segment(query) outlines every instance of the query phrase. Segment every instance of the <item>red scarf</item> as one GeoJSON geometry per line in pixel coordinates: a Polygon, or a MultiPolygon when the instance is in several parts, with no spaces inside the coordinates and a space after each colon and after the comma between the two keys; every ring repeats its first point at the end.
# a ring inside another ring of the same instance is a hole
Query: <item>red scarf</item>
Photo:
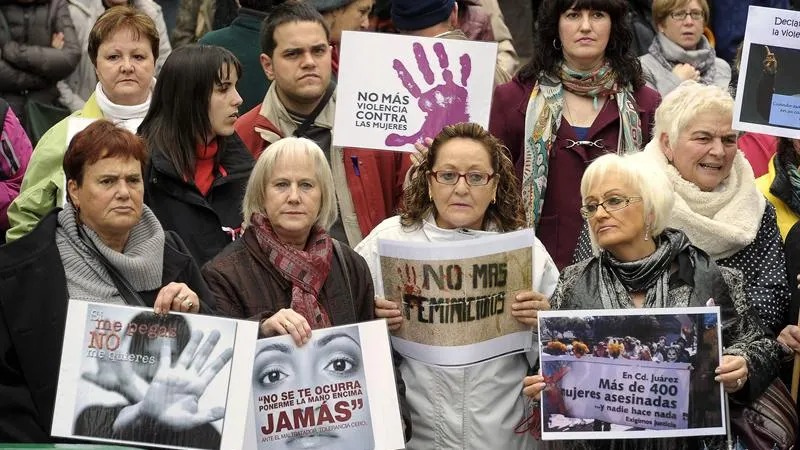
{"type": "Polygon", "coordinates": [[[196,186],[203,196],[207,195],[215,178],[214,170],[215,158],[218,149],[217,140],[213,138],[212,142],[207,145],[200,144],[196,149],[195,169],[194,180],[196,186]]]}
{"type": "Polygon", "coordinates": [[[325,230],[318,226],[312,228],[304,251],[302,251],[281,241],[276,235],[268,218],[260,213],[254,213],[251,220],[260,247],[266,253],[269,260],[285,279],[292,283],[291,309],[300,314],[306,319],[312,329],[328,328],[332,326],[329,316],[318,300],[320,292],[329,274],[333,250],[332,242],[325,230]]]}
{"type": "Polygon", "coordinates": [[[332,50],[331,57],[332,74],[334,78],[338,76],[339,64],[339,49],[338,45],[331,43],[332,50]]]}

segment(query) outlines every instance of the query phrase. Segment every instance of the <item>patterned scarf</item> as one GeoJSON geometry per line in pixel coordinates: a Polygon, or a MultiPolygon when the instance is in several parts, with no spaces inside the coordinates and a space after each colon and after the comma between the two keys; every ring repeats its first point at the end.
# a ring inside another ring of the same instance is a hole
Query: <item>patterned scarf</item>
{"type": "Polygon", "coordinates": [[[635,307],[628,292],[646,292],[643,308],[660,308],[669,307],[669,279],[671,271],[671,266],[681,252],[690,247],[689,239],[679,230],[666,229],[657,237],[657,247],[654,253],[640,260],[629,262],[624,262],[617,259],[607,251],[602,251],[600,255],[599,273],[600,287],[599,291],[601,300],[605,309],[625,309],[635,307]]]}
{"type": "Polygon", "coordinates": [[[328,328],[332,325],[327,313],[318,301],[320,292],[329,274],[333,252],[333,247],[331,239],[321,227],[315,226],[311,231],[306,245],[306,249],[302,251],[290,245],[283,243],[276,235],[268,218],[264,214],[254,213],[251,220],[257,239],[262,250],[266,253],[269,260],[285,279],[292,283],[291,309],[300,314],[306,319],[312,329],[328,328]]]}
{"type": "Polygon", "coordinates": [[[716,54],[714,48],[710,44],[705,36],[702,36],[696,50],[686,50],[666,37],[663,33],[659,33],[655,38],[648,50],[649,54],[653,56],[664,68],[670,71],[678,64],[684,63],[689,64],[701,73],[700,83],[707,85],[713,85],[716,73],[716,54]]]}
{"type": "Polygon", "coordinates": [[[616,75],[607,62],[594,72],[586,73],[576,72],[562,65],[560,78],[556,79],[545,73],[540,74],[539,80],[533,89],[527,107],[525,121],[524,160],[522,183],[522,192],[527,227],[537,227],[543,206],[549,169],[549,156],[557,135],[564,105],[563,89],[578,95],[592,97],[596,108],[598,98],[614,94],[620,114],[620,130],[617,149],[618,154],[638,152],[642,144],[641,124],[631,85],[621,88],[616,83],[616,75]]]}

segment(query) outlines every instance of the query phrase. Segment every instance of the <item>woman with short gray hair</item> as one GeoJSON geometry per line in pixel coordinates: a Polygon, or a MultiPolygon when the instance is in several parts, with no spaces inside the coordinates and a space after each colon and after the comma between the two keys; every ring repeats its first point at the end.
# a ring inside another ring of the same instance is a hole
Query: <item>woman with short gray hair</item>
{"type": "MultiPolygon", "coordinates": [[[[705,252],[721,266],[740,270],[744,276],[744,288],[749,301],[758,311],[764,323],[777,335],[784,328],[789,302],[789,293],[782,240],[777,226],[775,209],[757,189],[752,169],[737,147],[737,136],[732,127],[733,98],[723,88],[687,81],[666,96],[656,112],[654,138],[643,151],[646,158],[643,164],[654,167],[666,174],[676,194],[675,204],[668,226],[683,231],[693,244],[705,252]]],[[[578,261],[589,256],[588,239],[583,239],[575,255],[578,261]]]]}

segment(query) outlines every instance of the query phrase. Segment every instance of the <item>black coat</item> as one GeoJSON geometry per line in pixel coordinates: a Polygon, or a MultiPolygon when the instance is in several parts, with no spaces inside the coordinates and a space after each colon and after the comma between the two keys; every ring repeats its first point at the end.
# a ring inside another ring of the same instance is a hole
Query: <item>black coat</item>
{"type": "MultiPolygon", "coordinates": [[[[68,294],[65,273],[55,239],[58,208],[42,219],[33,231],[20,239],[0,248],[0,442],[49,442],[66,318],[68,294]]],[[[167,232],[165,239],[162,285],[172,282],[184,282],[201,298],[201,312],[211,313],[215,311],[214,298],[202,278],[198,267],[177,235],[167,232]]],[[[146,304],[153,306],[158,290],[139,293],[146,304]]]]}
{"type": "Polygon", "coordinates": [[[183,180],[174,167],[161,151],[151,148],[151,159],[145,171],[145,190],[144,201],[149,206],[161,223],[164,229],[176,232],[186,244],[191,254],[200,267],[215,256],[228,244],[232,241],[232,237],[224,231],[223,227],[239,229],[243,221],[242,212],[242,201],[249,176],[254,164],[253,157],[236,134],[221,141],[217,164],[223,168],[224,172],[218,172],[216,178],[207,194],[203,196],[192,180],[183,180]]]}
{"type": "MultiPolygon", "coordinates": [[[[798,316],[800,313],[800,289],[798,289],[798,284],[797,277],[800,273],[800,222],[797,222],[790,230],[786,237],[785,243],[786,263],[786,267],[789,280],[789,286],[791,293],[791,302],[789,308],[788,316],[784,322],[790,324],[798,325],[798,316]]],[[[785,363],[781,375],[787,386],[791,386],[792,376],[794,367],[792,363],[785,363]]],[[[800,414],[800,397],[795,405],[799,416],[800,414]]]]}

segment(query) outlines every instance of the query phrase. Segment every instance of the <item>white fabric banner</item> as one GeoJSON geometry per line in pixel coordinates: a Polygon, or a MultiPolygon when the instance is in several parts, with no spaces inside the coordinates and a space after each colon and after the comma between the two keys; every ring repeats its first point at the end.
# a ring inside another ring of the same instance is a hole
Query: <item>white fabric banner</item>
{"type": "Polygon", "coordinates": [[[553,356],[544,354],[541,359],[545,365],[554,361],[566,362],[568,369],[560,379],[559,385],[565,408],[564,414],[570,417],[600,420],[611,423],[649,429],[671,430],[688,428],[688,410],[690,363],[651,362],[604,358],[577,358],[573,356],[553,356]]]}

